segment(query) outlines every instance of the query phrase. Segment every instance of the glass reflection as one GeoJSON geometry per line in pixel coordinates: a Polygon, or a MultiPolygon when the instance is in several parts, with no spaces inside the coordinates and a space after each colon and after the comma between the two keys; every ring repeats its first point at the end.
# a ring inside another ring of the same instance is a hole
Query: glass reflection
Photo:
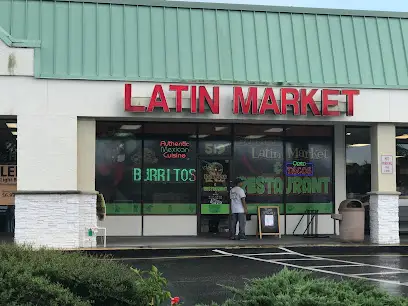
{"type": "Polygon", "coordinates": [[[370,127],[346,127],[346,180],[347,198],[359,199],[364,201],[366,195],[371,189],[371,162],[370,127]]]}
{"type": "Polygon", "coordinates": [[[408,128],[396,128],[396,167],[397,191],[401,192],[401,196],[408,196],[408,128]]]}

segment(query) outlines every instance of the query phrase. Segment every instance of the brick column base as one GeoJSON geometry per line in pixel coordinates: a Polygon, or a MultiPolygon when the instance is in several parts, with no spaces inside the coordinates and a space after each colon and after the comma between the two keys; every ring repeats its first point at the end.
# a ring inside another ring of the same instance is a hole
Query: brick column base
{"type": "Polygon", "coordinates": [[[370,192],[370,239],[372,243],[379,244],[399,244],[400,240],[399,235],[399,192],[370,192]]]}
{"type": "Polygon", "coordinates": [[[15,199],[15,243],[29,245],[33,247],[64,248],[79,248],[96,246],[96,236],[89,237],[87,229],[97,226],[96,205],[96,193],[84,193],[73,191],[31,192],[25,191],[16,192],[15,199]]]}

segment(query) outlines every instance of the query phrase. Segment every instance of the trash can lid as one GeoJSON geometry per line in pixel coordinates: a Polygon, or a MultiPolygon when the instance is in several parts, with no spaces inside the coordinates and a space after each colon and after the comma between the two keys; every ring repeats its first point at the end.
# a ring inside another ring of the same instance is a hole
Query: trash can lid
{"type": "Polygon", "coordinates": [[[354,199],[346,199],[341,202],[338,209],[339,211],[352,210],[356,210],[361,211],[359,210],[364,210],[364,206],[362,202],[360,200],[354,199]]]}

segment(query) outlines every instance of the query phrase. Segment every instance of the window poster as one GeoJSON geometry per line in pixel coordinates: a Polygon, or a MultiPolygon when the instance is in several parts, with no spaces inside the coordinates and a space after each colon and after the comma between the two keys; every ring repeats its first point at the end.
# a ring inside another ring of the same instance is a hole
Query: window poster
{"type": "Polygon", "coordinates": [[[234,145],[234,150],[233,173],[234,177],[241,177],[245,179],[244,188],[247,194],[246,200],[248,205],[248,212],[251,214],[257,214],[257,206],[262,205],[271,205],[280,206],[280,211],[284,211],[283,206],[284,172],[284,161],[283,142],[279,140],[255,139],[247,139],[243,138],[236,141],[234,145]]]}
{"type": "Polygon", "coordinates": [[[200,181],[201,213],[204,214],[229,214],[229,165],[230,167],[229,160],[200,160],[200,181]]]}
{"type": "Polygon", "coordinates": [[[332,187],[332,146],[331,142],[322,140],[310,142],[304,141],[290,141],[286,143],[286,214],[293,214],[302,213],[307,209],[317,210],[322,213],[332,213],[333,208],[332,201],[333,192],[332,187]]]}
{"type": "Polygon", "coordinates": [[[0,165],[0,205],[14,205],[14,193],[17,189],[17,165],[0,165]]]}

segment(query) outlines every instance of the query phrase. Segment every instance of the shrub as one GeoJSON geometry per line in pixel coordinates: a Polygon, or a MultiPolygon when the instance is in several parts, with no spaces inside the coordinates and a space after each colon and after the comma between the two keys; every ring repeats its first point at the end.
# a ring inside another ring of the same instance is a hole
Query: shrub
{"type": "MultiPolygon", "coordinates": [[[[262,279],[255,279],[248,282],[242,290],[234,288],[228,287],[234,294],[233,298],[225,302],[222,306],[267,306],[271,305],[278,306],[345,306],[408,306],[408,298],[392,296],[384,292],[367,282],[358,280],[352,280],[336,281],[323,278],[316,278],[311,274],[307,272],[285,269],[274,276],[262,279]]],[[[211,306],[217,306],[214,302],[211,306]]]]}
{"type": "Polygon", "coordinates": [[[93,257],[77,253],[64,253],[60,251],[40,249],[36,250],[8,245],[0,245],[0,300],[3,305],[107,305],[158,305],[162,302],[170,299],[170,293],[164,291],[166,281],[154,266],[148,273],[134,270],[107,257],[93,257]]]}

